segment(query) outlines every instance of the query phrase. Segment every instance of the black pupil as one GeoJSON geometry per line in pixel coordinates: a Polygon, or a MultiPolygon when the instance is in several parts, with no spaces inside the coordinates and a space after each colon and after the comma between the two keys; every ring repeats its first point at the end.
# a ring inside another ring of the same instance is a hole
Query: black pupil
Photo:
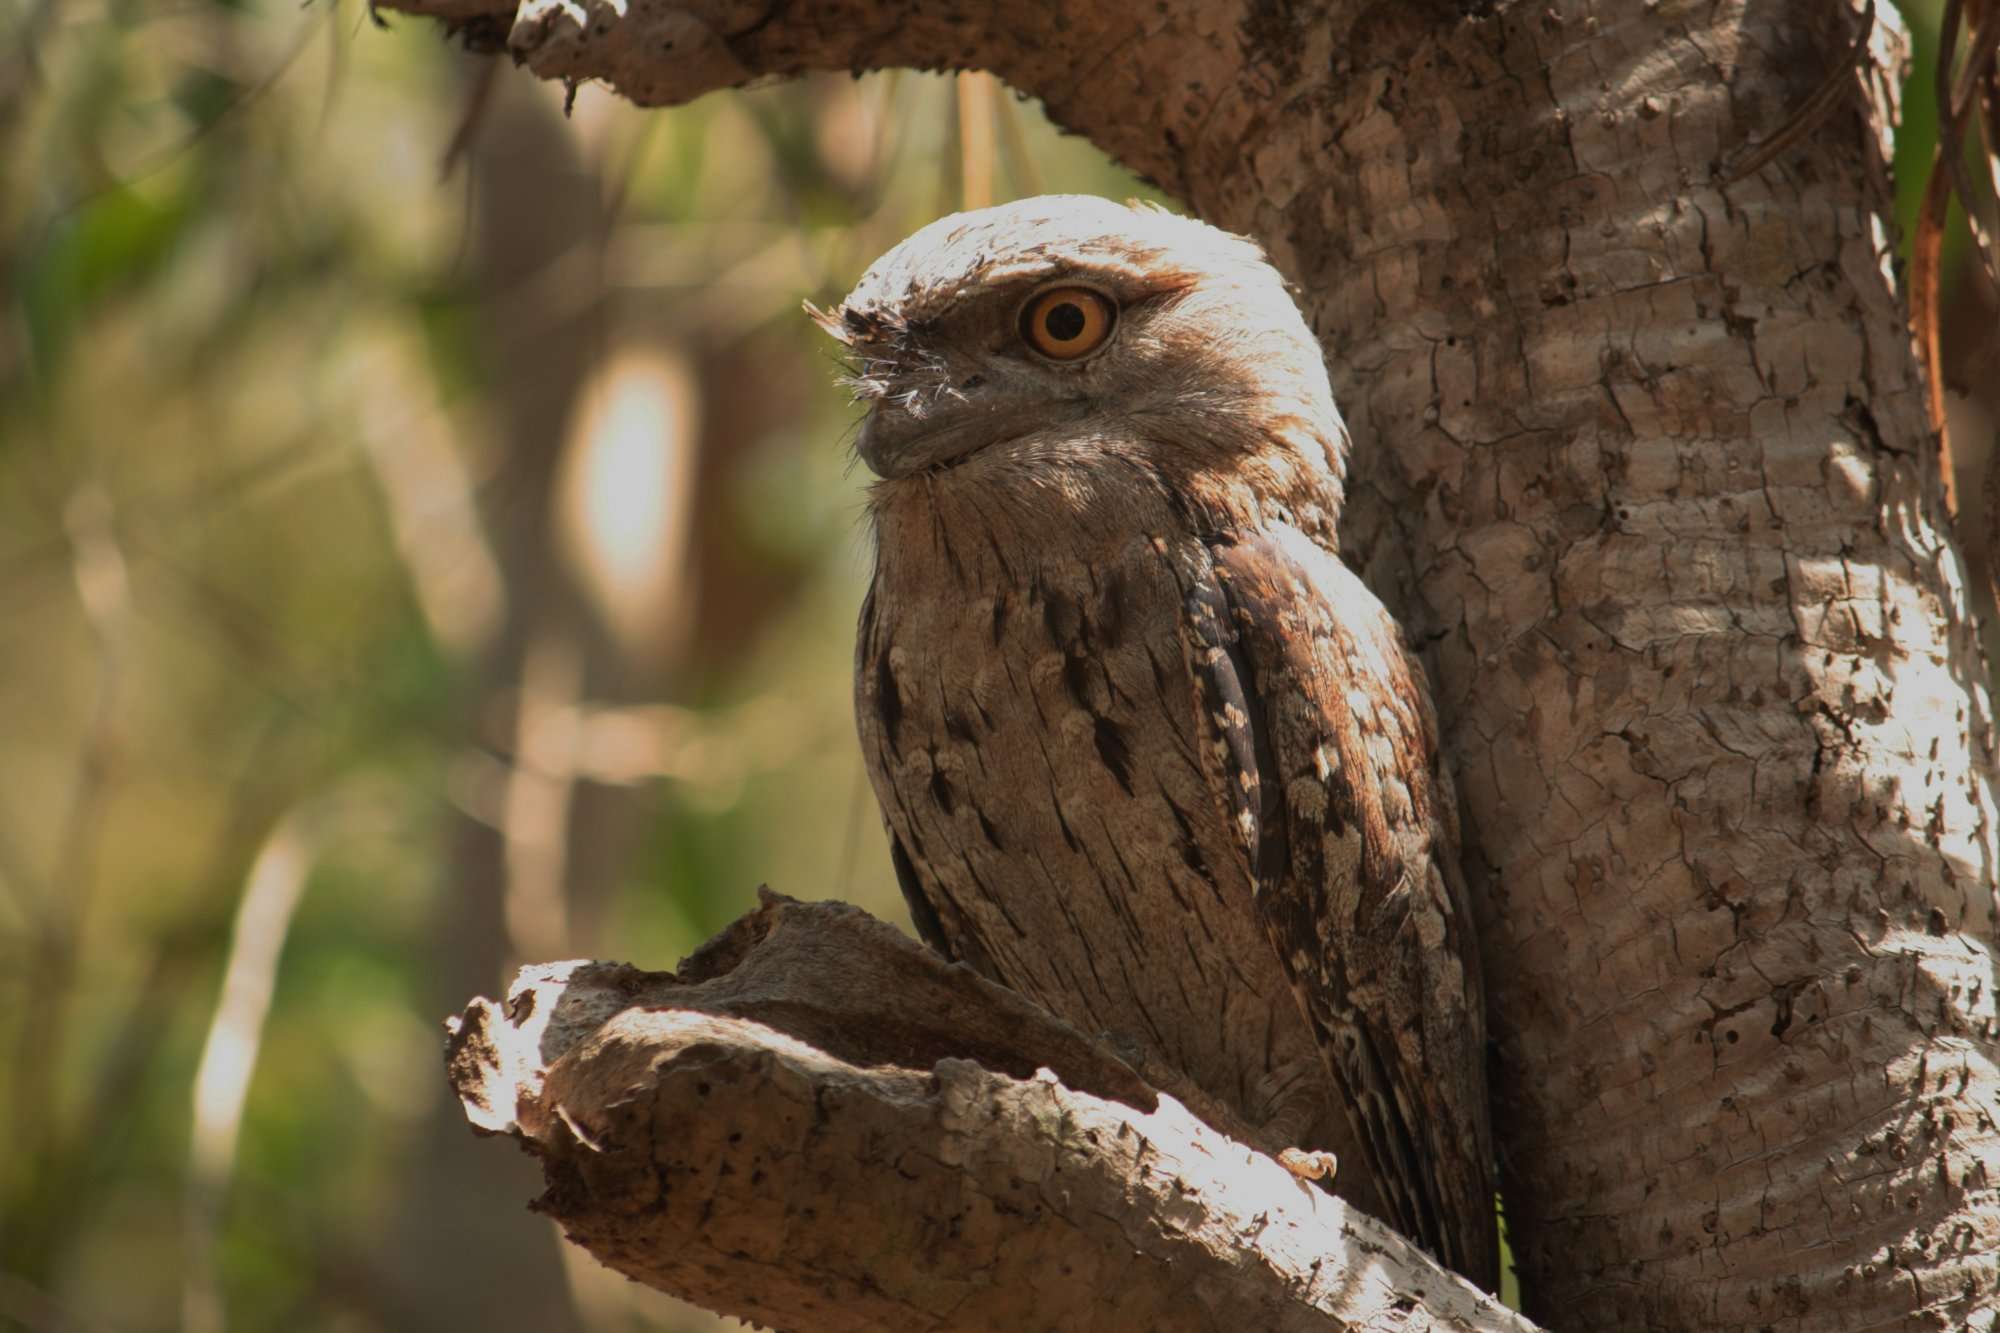
{"type": "Polygon", "coordinates": [[[1074,340],[1084,331],[1087,321],[1084,311],[1075,302],[1064,302],[1051,309],[1044,318],[1044,328],[1056,341],[1063,342],[1074,340]]]}

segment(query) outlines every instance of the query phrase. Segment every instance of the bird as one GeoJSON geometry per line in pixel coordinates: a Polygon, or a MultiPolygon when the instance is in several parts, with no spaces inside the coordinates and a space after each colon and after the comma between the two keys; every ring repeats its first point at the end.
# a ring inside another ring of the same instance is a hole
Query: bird
{"type": "Polygon", "coordinates": [[[1341,558],[1338,538],[1349,441],[1321,352],[1280,275],[1253,241],[1153,205],[1058,194],[941,217],[887,251],[836,307],[806,310],[843,348],[847,386],[864,410],[852,448],[872,475],[865,506],[875,565],[858,620],[854,695],[860,744],[914,926],[927,945],[1201,1091],[1305,1177],[1339,1164],[1331,1187],[1488,1291],[1498,1268],[1483,985],[1453,793],[1424,672],[1389,613],[1341,558]]]}

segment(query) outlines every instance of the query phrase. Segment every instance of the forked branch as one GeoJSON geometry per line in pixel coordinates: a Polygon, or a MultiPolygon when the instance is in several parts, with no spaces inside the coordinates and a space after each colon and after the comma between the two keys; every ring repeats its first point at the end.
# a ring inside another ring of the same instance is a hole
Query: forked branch
{"type": "Polygon", "coordinates": [[[1334,1330],[1353,1328],[1528,1330],[1532,1327],[1392,1233],[1156,1091],[1108,1050],[964,968],[949,965],[856,908],[770,896],[671,975],[600,962],[525,968],[504,1004],[478,999],[451,1025],[450,1078],[476,1128],[513,1137],[542,1161],[548,1190],[535,1204],[608,1266],[673,1295],[784,1329],[1079,1328],[1334,1330]]]}

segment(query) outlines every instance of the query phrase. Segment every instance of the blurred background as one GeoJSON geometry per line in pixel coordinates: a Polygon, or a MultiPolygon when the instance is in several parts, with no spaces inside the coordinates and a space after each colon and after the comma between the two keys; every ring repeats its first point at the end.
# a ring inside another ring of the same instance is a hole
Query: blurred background
{"type": "MultiPolygon", "coordinates": [[[[666,968],[752,904],[759,882],[800,897],[843,897],[903,920],[849,720],[852,626],[867,570],[831,345],[799,315],[800,299],[836,300],[877,254],[938,213],[1051,189],[1144,195],[1142,186],[983,75],[812,80],[645,114],[589,86],[573,95],[452,47],[429,22],[375,24],[353,0],[0,0],[0,834],[0,1327],[39,1330],[692,1330],[726,1325],[609,1275],[523,1209],[538,1180],[528,1160],[470,1136],[440,1077],[441,1019],[525,960],[594,955],[666,968]]],[[[1947,364],[1993,393],[1995,308],[1956,231],[1946,247],[1947,364]]],[[[1936,5],[1908,11],[1918,54],[1898,151],[1907,232],[1931,152],[1936,5]]],[[[1961,462],[1982,468],[1992,408],[1962,399],[1961,462]]]]}

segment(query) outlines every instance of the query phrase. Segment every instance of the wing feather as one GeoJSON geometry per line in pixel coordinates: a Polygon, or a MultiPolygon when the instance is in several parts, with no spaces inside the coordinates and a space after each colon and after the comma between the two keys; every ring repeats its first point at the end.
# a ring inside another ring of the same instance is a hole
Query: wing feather
{"type": "Polygon", "coordinates": [[[1486,1094],[1483,988],[1458,852],[1454,795],[1441,763],[1427,687],[1386,611],[1339,560],[1290,528],[1210,538],[1185,581],[1184,637],[1207,746],[1204,761],[1255,874],[1259,914],[1350,1107],[1391,1222],[1488,1290],[1498,1280],[1490,1126],[1486,1094]]]}

